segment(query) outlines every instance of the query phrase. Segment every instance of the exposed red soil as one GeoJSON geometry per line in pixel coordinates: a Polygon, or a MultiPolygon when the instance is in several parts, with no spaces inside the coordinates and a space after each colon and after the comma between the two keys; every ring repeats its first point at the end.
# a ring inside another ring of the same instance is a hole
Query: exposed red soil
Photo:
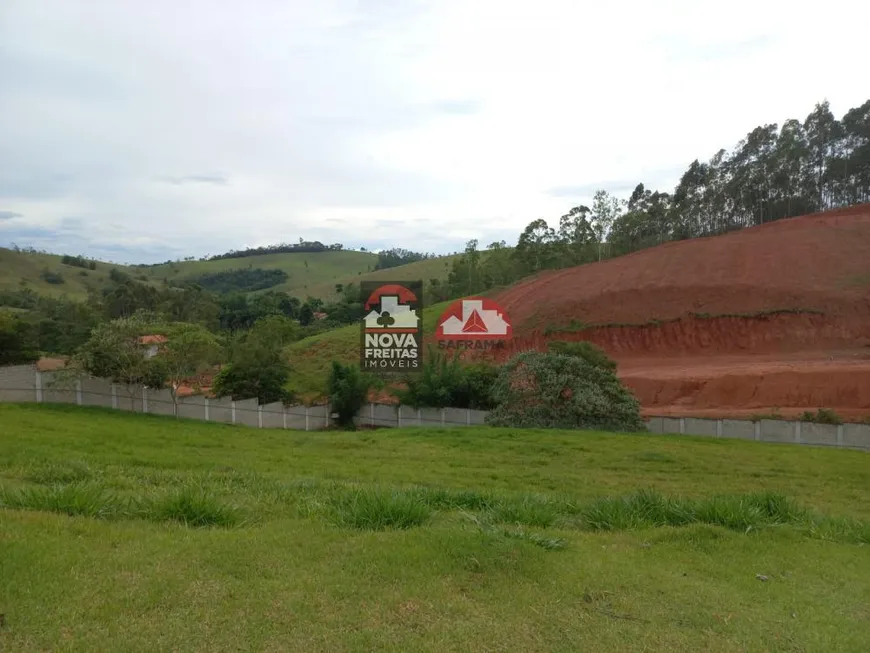
{"type": "Polygon", "coordinates": [[[832,408],[846,418],[870,417],[870,205],[866,205],[791,219],[715,237],[670,243],[624,257],[569,269],[545,273],[510,288],[495,298],[505,309],[513,325],[515,337],[506,355],[524,349],[545,349],[547,340],[587,340],[600,346],[619,363],[619,375],[635,391],[647,414],[741,416],[778,410],[785,416],[820,407],[832,408]]]}

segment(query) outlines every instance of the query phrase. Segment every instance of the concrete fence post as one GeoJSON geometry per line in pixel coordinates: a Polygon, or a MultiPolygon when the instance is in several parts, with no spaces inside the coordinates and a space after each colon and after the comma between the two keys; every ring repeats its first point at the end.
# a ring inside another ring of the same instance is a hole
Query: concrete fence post
{"type": "Polygon", "coordinates": [[[422,417],[421,410],[419,407],[416,412],[417,412],[417,420],[418,426],[422,426],[422,417]]]}
{"type": "Polygon", "coordinates": [[[374,427],[375,425],[375,421],[374,414],[375,406],[374,402],[370,402],[369,404],[370,414],[370,426],[374,427]]]}
{"type": "Polygon", "coordinates": [[[231,401],[231,420],[232,424],[236,424],[236,406],[235,401],[231,401]]]}
{"type": "Polygon", "coordinates": [[[844,426],[845,425],[841,424],[837,426],[837,433],[836,438],[837,446],[843,446],[844,426]]]}
{"type": "Polygon", "coordinates": [[[470,409],[466,409],[466,425],[469,426],[470,426],[471,422],[470,417],[470,409]]]}
{"type": "Polygon", "coordinates": [[[679,433],[681,434],[685,434],[685,418],[681,417],[679,419],[679,433]]]}
{"type": "Polygon", "coordinates": [[[397,428],[401,428],[401,404],[397,404],[396,406],[397,424],[397,428]]]}
{"type": "Polygon", "coordinates": [[[441,424],[443,427],[446,423],[446,410],[445,408],[441,408],[441,424]]]}
{"type": "Polygon", "coordinates": [[[801,421],[797,420],[794,424],[794,442],[800,444],[801,442],[801,421]]]}
{"type": "Polygon", "coordinates": [[[282,427],[287,430],[287,413],[286,406],[282,404],[282,427]]]}
{"type": "Polygon", "coordinates": [[[117,388],[114,383],[110,385],[111,390],[112,408],[114,409],[118,409],[118,403],[117,388]]]}
{"type": "Polygon", "coordinates": [[[42,403],[43,401],[42,376],[41,372],[37,371],[35,373],[35,385],[36,403],[42,403]]]}
{"type": "Polygon", "coordinates": [[[262,416],[262,405],[258,404],[257,413],[258,411],[258,428],[262,428],[262,421],[263,423],[262,416]]]}
{"type": "Polygon", "coordinates": [[[142,389],[142,397],[143,413],[148,413],[148,407],[147,390],[144,386],[142,389]]]}
{"type": "Polygon", "coordinates": [[[205,421],[209,421],[209,401],[208,397],[204,397],[204,419],[205,421]]]}
{"type": "Polygon", "coordinates": [[[305,431],[309,431],[310,429],[310,422],[309,407],[305,405],[305,431]]]}
{"type": "Polygon", "coordinates": [[[760,421],[756,421],[755,423],[754,421],[754,438],[756,441],[760,441],[761,437],[760,421]]]}
{"type": "Polygon", "coordinates": [[[721,419],[717,419],[716,428],[716,435],[721,438],[723,435],[723,420],[721,419]]]}
{"type": "Polygon", "coordinates": [[[80,406],[83,404],[82,385],[81,380],[76,380],[76,404],[80,406]]]}

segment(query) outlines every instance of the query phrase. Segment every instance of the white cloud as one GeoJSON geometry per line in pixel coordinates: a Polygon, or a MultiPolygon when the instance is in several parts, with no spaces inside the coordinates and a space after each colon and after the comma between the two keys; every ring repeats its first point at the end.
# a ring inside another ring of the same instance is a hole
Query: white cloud
{"type": "Polygon", "coordinates": [[[265,2],[172,2],[129,3],[56,0],[5,0],[0,15],[0,130],[0,209],[22,216],[0,223],[0,244],[29,229],[58,230],[57,249],[71,233],[96,252],[117,245],[130,257],[161,258],[307,238],[361,245],[456,250],[466,238],[514,240],[525,224],[536,217],[555,219],[601,184],[616,190],[641,182],[669,190],[690,161],[729,147],[757,124],[805,117],[815,102],[828,98],[836,115],[864,101],[862,35],[870,10],[861,4],[836,0],[825,4],[825,15],[838,17],[836,29],[822,29],[820,16],[786,2],[732,2],[722,6],[688,2],[592,4],[565,0],[525,3],[488,0],[265,2]]]}

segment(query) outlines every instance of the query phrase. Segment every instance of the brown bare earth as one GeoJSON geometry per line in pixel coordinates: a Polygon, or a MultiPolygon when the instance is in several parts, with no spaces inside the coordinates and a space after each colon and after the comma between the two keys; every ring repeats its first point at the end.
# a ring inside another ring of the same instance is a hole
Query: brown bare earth
{"type": "Polygon", "coordinates": [[[858,419],[870,416],[870,204],[785,220],[720,236],[670,243],[612,260],[541,274],[501,293],[495,299],[507,310],[516,334],[510,351],[545,348],[547,340],[592,341],[618,361],[620,377],[637,393],[646,413],[709,416],[746,416],[777,411],[785,417],[822,407],[835,409],[843,418],[858,419]]]}

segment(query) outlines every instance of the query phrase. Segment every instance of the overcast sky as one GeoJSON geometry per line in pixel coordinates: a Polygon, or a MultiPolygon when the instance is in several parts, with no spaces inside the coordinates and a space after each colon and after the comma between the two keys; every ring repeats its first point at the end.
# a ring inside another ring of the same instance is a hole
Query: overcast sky
{"type": "Polygon", "coordinates": [[[837,117],[868,99],[866,33],[870,15],[867,2],[830,0],[806,12],[796,2],[617,2],[474,0],[0,0],[0,245],[30,245],[60,253],[85,254],[125,262],[148,262],[304,239],[372,248],[395,246],[438,252],[458,250],[468,238],[514,242],[526,223],[541,216],[552,222],[601,187],[624,196],[639,182],[670,192],[692,158],[708,159],[720,146],[729,149],[755,125],[804,117],[826,97],[837,117]]]}

